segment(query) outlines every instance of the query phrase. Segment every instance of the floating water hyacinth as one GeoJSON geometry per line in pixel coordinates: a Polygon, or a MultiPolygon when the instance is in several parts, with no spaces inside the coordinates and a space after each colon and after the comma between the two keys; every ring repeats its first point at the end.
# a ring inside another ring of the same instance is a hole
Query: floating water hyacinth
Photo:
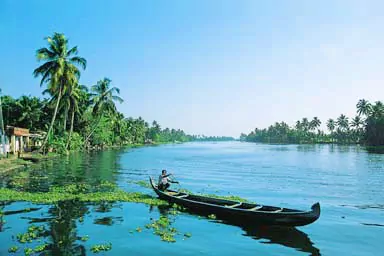
{"type": "Polygon", "coordinates": [[[106,244],[94,245],[91,247],[91,251],[94,253],[98,253],[102,251],[108,251],[112,249],[112,243],[108,243],[106,244]]]}
{"type": "Polygon", "coordinates": [[[16,253],[18,251],[19,247],[17,246],[13,246],[9,248],[8,251],[10,253],[16,253]]]}

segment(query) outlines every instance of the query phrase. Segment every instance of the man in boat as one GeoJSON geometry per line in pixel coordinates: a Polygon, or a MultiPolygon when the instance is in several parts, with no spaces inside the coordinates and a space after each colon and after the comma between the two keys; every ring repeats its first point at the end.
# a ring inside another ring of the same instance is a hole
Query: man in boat
{"type": "Polygon", "coordinates": [[[170,187],[170,183],[179,183],[178,181],[174,181],[168,177],[172,175],[172,173],[169,174],[168,175],[166,170],[162,170],[162,173],[159,177],[158,184],[158,188],[163,191],[164,191],[170,187]]]}

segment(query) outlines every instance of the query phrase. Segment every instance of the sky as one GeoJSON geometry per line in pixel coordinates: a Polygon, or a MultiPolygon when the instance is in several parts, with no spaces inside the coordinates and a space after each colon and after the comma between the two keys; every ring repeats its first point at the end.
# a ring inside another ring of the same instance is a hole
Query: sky
{"type": "Polygon", "coordinates": [[[190,134],[221,135],[238,137],[242,132],[247,133],[256,128],[265,128],[277,121],[284,121],[291,125],[303,117],[318,117],[324,124],[328,118],[337,118],[341,113],[353,118],[357,101],[363,98],[372,102],[384,99],[384,14],[384,1],[354,0],[291,1],[193,0],[142,0],[138,1],[124,0],[70,0],[62,1],[40,0],[0,0],[0,87],[5,94],[15,97],[30,95],[42,97],[39,78],[33,78],[32,71],[41,64],[36,59],[35,53],[37,49],[46,46],[45,37],[57,32],[63,33],[68,37],[70,46],[78,46],[79,55],[87,59],[88,63],[86,70],[82,72],[80,83],[90,86],[105,77],[111,78],[113,85],[121,89],[121,96],[125,101],[116,107],[127,116],[141,117],[148,121],[157,120],[163,127],[180,128],[190,134]]]}

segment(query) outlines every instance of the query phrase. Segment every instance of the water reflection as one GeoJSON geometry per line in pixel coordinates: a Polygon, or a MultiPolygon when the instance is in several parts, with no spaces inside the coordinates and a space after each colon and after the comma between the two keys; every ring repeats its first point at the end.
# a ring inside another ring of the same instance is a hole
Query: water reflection
{"type": "MultiPolygon", "coordinates": [[[[272,227],[265,226],[257,227],[248,226],[244,223],[241,225],[236,225],[243,229],[246,233],[245,235],[253,238],[257,240],[262,239],[266,239],[269,241],[262,243],[278,244],[305,252],[310,253],[310,255],[315,256],[321,255],[319,249],[315,247],[313,243],[310,239],[307,234],[295,228],[285,227],[272,227]]],[[[226,223],[226,224],[234,225],[230,223],[226,223]]]]}
{"type": "MultiPolygon", "coordinates": [[[[320,250],[314,246],[314,244],[306,233],[295,228],[290,227],[268,226],[255,226],[254,224],[245,222],[241,220],[233,221],[235,220],[227,221],[216,220],[217,222],[222,224],[240,227],[241,229],[245,231],[245,236],[248,236],[256,240],[265,239],[269,241],[263,243],[274,244],[278,244],[295,249],[300,251],[309,253],[313,256],[317,256],[321,255],[320,250]]],[[[158,206],[157,208],[162,216],[168,217],[170,214],[169,212],[171,208],[168,206],[158,206]]],[[[150,207],[150,211],[153,211],[155,207],[150,207]]],[[[196,215],[191,213],[187,214],[196,215]]]]}
{"type": "Polygon", "coordinates": [[[88,209],[84,203],[77,200],[71,200],[69,201],[63,201],[56,203],[53,207],[49,209],[49,212],[54,218],[49,221],[50,233],[51,239],[51,243],[48,247],[53,255],[86,255],[86,250],[84,245],[75,243],[78,239],[77,234],[76,219],[82,218],[88,211],[88,209]]]}
{"type": "Polygon", "coordinates": [[[384,147],[378,147],[380,146],[372,147],[367,147],[369,146],[365,147],[365,150],[369,153],[380,154],[384,154],[384,147]]]}

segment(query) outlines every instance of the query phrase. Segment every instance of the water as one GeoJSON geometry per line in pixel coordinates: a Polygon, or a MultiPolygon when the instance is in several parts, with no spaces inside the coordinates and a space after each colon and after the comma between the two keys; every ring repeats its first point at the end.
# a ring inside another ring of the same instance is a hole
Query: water
{"type": "Polygon", "coordinates": [[[138,191],[154,195],[152,191],[136,184],[131,181],[147,180],[149,175],[157,177],[163,167],[174,174],[183,187],[197,193],[212,193],[222,195],[237,195],[258,203],[307,210],[314,202],[320,202],[322,212],[319,220],[312,224],[297,229],[239,226],[222,223],[186,213],[172,215],[167,208],[131,203],[96,203],[90,204],[74,201],[60,202],[54,205],[36,205],[24,202],[7,203],[3,208],[5,223],[0,226],[0,255],[8,255],[8,248],[14,245],[32,248],[40,243],[35,242],[21,246],[15,238],[16,234],[25,232],[32,223],[46,226],[46,231],[42,239],[49,244],[49,253],[57,255],[82,255],[91,254],[91,245],[112,242],[112,250],[103,254],[114,255],[158,255],[162,254],[175,255],[380,255],[384,248],[384,195],[382,185],[384,181],[384,154],[368,153],[363,147],[319,145],[265,145],[235,142],[191,143],[79,154],[45,163],[41,169],[23,171],[1,178],[2,186],[9,187],[21,184],[28,191],[46,191],[50,186],[78,182],[97,184],[101,181],[113,182],[126,191],[138,191]],[[143,226],[162,215],[169,216],[172,224],[180,233],[176,237],[177,243],[166,243],[143,226]],[[31,208],[30,212],[17,213],[17,210],[31,208]],[[182,235],[187,232],[193,234],[189,239],[182,235]],[[80,238],[89,235],[89,240],[85,242],[80,238]],[[141,226],[142,232],[134,231],[141,226]]]}

